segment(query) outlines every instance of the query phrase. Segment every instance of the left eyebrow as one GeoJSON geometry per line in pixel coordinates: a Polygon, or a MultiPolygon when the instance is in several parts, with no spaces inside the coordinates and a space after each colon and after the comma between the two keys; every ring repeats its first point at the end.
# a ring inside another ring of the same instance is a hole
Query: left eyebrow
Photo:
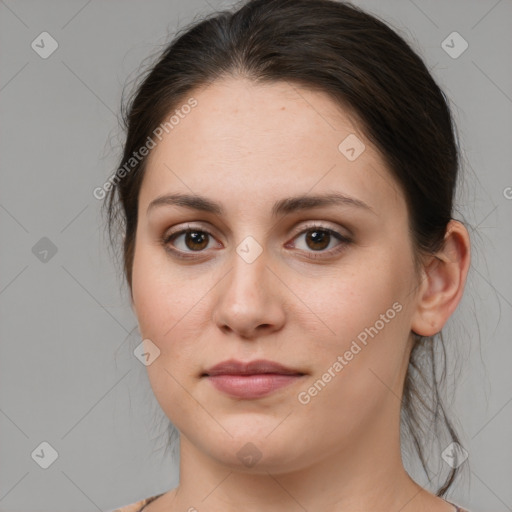
{"type": "Polygon", "coordinates": [[[341,206],[348,206],[366,210],[378,215],[373,208],[363,201],[354,197],[338,193],[331,193],[322,195],[303,195],[282,199],[276,202],[272,209],[272,215],[275,216],[282,214],[287,214],[298,211],[334,205],[341,206]]]}
{"type": "MultiPolygon", "coordinates": [[[[309,195],[305,194],[297,196],[286,198],[276,201],[271,210],[273,217],[294,212],[334,205],[353,207],[366,210],[376,215],[376,211],[365,202],[357,198],[339,193],[330,193],[321,195],[309,195]]],[[[205,212],[213,213],[220,216],[224,214],[224,209],[221,204],[203,196],[192,194],[175,193],[159,196],[150,203],[147,209],[147,214],[154,208],[158,206],[169,205],[174,205],[205,212]]]]}

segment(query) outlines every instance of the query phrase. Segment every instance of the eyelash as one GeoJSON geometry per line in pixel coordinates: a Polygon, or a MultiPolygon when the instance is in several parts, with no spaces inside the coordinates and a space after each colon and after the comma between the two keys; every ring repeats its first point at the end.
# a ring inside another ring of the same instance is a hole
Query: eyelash
{"type": "MultiPolygon", "coordinates": [[[[328,251],[312,251],[308,258],[312,259],[327,258],[336,255],[344,250],[352,241],[349,237],[345,236],[334,230],[318,224],[312,224],[307,226],[301,231],[295,235],[293,239],[310,231],[316,230],[328,233],[341,242],[338,246],[328,251]],[[324,256],[327,252],[328,256],[324,256]]],[[[208,230],[188,225],[187,229],[183,229],[172,233],[166,234],[160,239],[160,243],[163,245],[165,250],[173,256],[182,259],[193,260],[199,258],[196,256],[188,256],[184,255],[183,251],[170,248],[169,244],[174,239],[189,232],[196,232],[205,234],[209,237],[215,238],[208,230]]],[[[199,253],[205,252],[204,251],[195,251],[199,253]]]]}

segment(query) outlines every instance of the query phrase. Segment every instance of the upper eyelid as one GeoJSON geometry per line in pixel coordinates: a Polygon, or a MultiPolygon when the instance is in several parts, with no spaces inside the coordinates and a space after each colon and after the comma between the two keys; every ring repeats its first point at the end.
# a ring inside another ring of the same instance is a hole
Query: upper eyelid
{"type": "MultiPolygon", "coordinates": [[[[316,228],[337,233],[341,230],[346,232],[347,228],[331,225],[326,221],[314,221],[310,221],[302,224],[292,231],[294,237],[302,233],[307,230],[316,228]]],[[[170,231],[166,231],[164,234],[164,239],[176,235],[180,235],[189,230],[195,230],[206,233],[212,236],[215,236],[215,229],[208,227],[204,227],[200,225],[194,225],[191,223],[187,223],[186,226],[170,231]]],[[[338,233],[346,238],[350,238],[351,234],[338,233]]]]}
{"type": "MultiPolygon", "coordinates": [[[[332,229],[322,223],[325,221],[310,221],[311,223],[298,228],[297,231],[286,244],[287,245],[297,237],[313,229],[317,228],[333,234],[330,235],[339,243],[333,248],[319,252],[311,251],[305,251],[302,249],[298,249],[299,254],[308,254],[307,259],[313,261],[330,261],[330,259],[341,253],[350,245],[354,243],[353,236],[349,230],[349,235],[340,233],[338,229],[332,229]]],[[[205,232],[209,236],[216,239],[209,229],[204,229],[200,227],[187,224],[187,227],[179,229],[168,234],[166,233],[160,238],[160,242],[163,246],[165,251],[169,253],[174,257],[182,260],[195,261],[202,261],[202,257],[207,256],[210,251],[206,250],[194,251],[183,250],[175,247],[170,238],[182,236],[188,231],[196,231],[205,232]],[[172,249],[169,245],[173,245],[172,249]]]]}
{"type": "MultiPolygon", "coordinates": [[[[337,240],[342,243],[352,241],[352,235],[341,232],[339,227],[332,227],[325,221],[309,221],[293,230],[291,241],[292,240],[308,231],[316,228],[322,230],[332,233],[337,240]]],[[[185,234],[188,230],[203,232],[212,237],[217,238],[214,233],[211,232],[210,228],[203,228],[202,226],[192,225],[188,222],[186,227],[179,228],[173,231],[164,233],[163,239],[166,243],[170,243],[170,238],[175,237],[177,238],[185,234]]],[[[177,249],[177,251],[182,252],[181,250],[177,249]]],[[[201,253],[205,251],[197,251],[201,253]]]]}

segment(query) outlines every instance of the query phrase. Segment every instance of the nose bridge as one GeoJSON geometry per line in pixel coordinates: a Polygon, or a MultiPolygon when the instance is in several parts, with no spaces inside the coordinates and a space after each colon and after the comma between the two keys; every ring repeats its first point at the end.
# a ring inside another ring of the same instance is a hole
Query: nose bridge
{"type": "Polygon", "coordinates": [[[240,303],[240,307],[245,303],[263,299],[267,292],[265,284],[267,280],[266,272],[268,273],[266,266],[268,258],[268,251],[264,250],[263,246],[252,236],[247,236],[236,247],[231,257],[230,265],[233,267],[228,278],[228,288],[227,293],[232,295],[232,299],[240,303]]]}
{"type": "Polygon", "coordinates": [[[223,286],[219,288],[214,308],[213,317],[219,328],[231,330],[245,337],[254,336],[257,328],[263,326],[267,329],[279,328],[284,320],[284,314],[276,292],[276,288],[268,281],[272,273],[267,269],[268,253],[258,241],[253,236],[247,236],[238,244],[230,255],[229,260],[230,271],[227,276],[223,286]]]}
{"type": "Polygon", "coordinates": [[[229,280],[236,288],[240,286],[244,287],[254,281],[254,285],[258,284],[263,285],[264,274],[269,271],[265,268],[269,258],[269,252],[266,246],[265,236],[263,226],[266,219],[260,219],[252,215],[243,208],[238,210],[237,215],[237,226],[235,230],[236,237],[239,241],[234,247],[232,254],[230,254],[230,266],[233,267],[229,280]]]}

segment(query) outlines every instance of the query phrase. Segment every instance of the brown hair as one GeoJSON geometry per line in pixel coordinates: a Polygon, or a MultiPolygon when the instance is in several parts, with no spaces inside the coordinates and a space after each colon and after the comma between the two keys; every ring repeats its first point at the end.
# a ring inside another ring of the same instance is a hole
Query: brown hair
{"type": "MultiPolygon", "coordinates": [[[[397,33],[377,18],[347,3],[330,0],[249,0],[229,11],[216,12],[182,29],[141,79],[123,115],[126,138],[121,164],[125,164],[172,111],[180,105],[192,92],[221,78],[232,76],[248,78],[257,83],[284,81],[328,94],[338,105],[355,115],[362,130],[379,151],[404,193],[409,213],[410,234],[414,243],[416,269],[423,255],[432,254],[442,247],[447,224],[451,220],[459,162],[459,151],[455,129],[447,99],[430,74],[423,61],[397,33]]],[[[433,426],[443,426],[450,440],[457,442],[458,437],[445,411],[439,394],[433,337],[416,336],[404,384],[401,414],[402,434],[409,433],[427,475],[426,450],[422,438],[433,426]]],[[[124,236],[123,254],[124,274],[130,290],[137,221],[138,199],[147,160],[146,156],[135,163],[112,187],[104,204],[107,210],[110,240],[115,245],[113,234],[117,227],[124,236]]],[[[436,494],[444,496],[460,468],[452,468],[436,494]]],[[[444,355],[444,339],[440,339],[444,355]]]]}

